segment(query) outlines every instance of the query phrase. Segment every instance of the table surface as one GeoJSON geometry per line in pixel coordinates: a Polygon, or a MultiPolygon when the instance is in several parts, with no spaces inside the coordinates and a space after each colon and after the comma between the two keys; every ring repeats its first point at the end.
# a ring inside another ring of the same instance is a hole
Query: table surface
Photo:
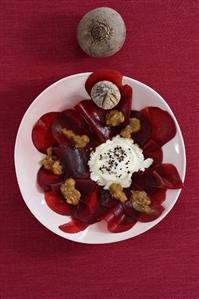
{"type": "Polygon", "coordinates": [[[1,260],[2,276],[0,280],[1,298],[98,298],[103,299],[116,298],[185,298],[190,299],[199,297],[199,209],[197,205],[199,189],[198,178],[198,163],[199,97],[199,1],[180,1],[150,1],[82,1],[24,0],[12,1],[2,0],[0,4],[0,34],[1,46],[0,64],[1,138],[1,152],[3,164],[1,168],[1,260]],[[50,84],[65,76],[76,73],[96,70],[102,67],[118,69],[124,74],[141,81],[158,91],[167,101],[179,121],[185,140],[188,161],[185,186],[175,207],[163,221],[154,228],[140,236],[118,243],[106,245],[87,245],[75,243],[56,236],[41,225],[32,215],[22,200],[17,184],[14,169],[13,156],[14,144],[18,126],[25,111],[37,95],[50,84]],[[82,15],[91,9],[100,6],[108,6],[116,9],[124,18],[127,28],[127,37],[123,49],[112,57],[96,59],[86,56],[78,47],[75,36],[76,27],[82,15]]]}

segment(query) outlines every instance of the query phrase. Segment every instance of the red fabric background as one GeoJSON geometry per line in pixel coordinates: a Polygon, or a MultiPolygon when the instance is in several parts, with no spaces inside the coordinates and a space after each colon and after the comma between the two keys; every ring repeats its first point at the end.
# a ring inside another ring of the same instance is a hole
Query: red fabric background
{"type": "Polygon", "coordinates": [[[0,68],[1,134],[1,240],[1,298],[86,298],[90,299],[145,298],[199,298],[199,219],[198,196],[199,192],[198,175],[198,157],[199,103],[199,2],[191,0],[159,1],[152,0],[132,1],[83,1],[23,0],[13,1],[2,0],[0,10],[1,64],[0,68]],[[36,96],[51,83],[70,74],[87,71],[93,71],[104,66],[117,69],[127,75],[144,82],[159,92],[167,101],[175,113],[184,134],[188,161],[185,187],[176,205],[169,215],[157,226],[148,232],[133,239],[116,244],[89,246],[68,241],[57,236],[41,226],[25,206],[18,188],[14,172],[13,153],[15,138],[20,121],[25,111],[36,96]],[[112,7],[118,10],[124,18],[127,28],[127,38],[123,49],[111,58],[95,59],[87,56],[78,48],[75,37],[75,30],[81,16],[90,9],[103,5],[112,7]]]}

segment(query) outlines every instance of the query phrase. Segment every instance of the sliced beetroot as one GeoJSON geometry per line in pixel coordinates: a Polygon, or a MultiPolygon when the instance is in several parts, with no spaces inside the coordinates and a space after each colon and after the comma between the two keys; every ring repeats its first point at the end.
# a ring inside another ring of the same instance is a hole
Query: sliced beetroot
{"type": "Polygon", "coordinates": [[[117,221],[117,219],[119,219],[124,213],[124,211],[122,203],[118,201],[116,205],[112,208],[109,208],[107,212],[104,216],[104,220],[108,223],[109,223],[113,221],[117,221]]]}
{"type": "Polygon", "coordinates": [[[147,194],[152,195],[162,188],[164,189],[162,185],[162,182],[158,174],[154,172],[150,169],[148,169],[144,171],[145,172],[140,171],[132,175],[132,186],[131,186],[133,190],[137,190],[138,187],[138,190],[144,190],[147,194]]]}
{"type": "Polygon", "coordinates": [[[59,226],[59,229],[66,233],[76,233],[80,232],[84,230],[88,227],[89,224],[82,223],[79,221],[72,219],[72,220],[66,223],[59,226]]]}
{"type": "Polygon", "coordinates": [[[91,90],[92,88],[97,82],[107,80],[105,81],[109,81],[115,84],[116,86],[120,87],[122,83],[122,79],[123,77],[121,73],[115,70],[106,69],[102,69],[94,72],[90,75],[86,81],[85,86],[85,88],[89,95],[90,95],[91,90]]]}
{"type": "Polygon", "coordinates": [[[119,233],[124,232],[132,228],[137,222],[137,220],[133,219],[132,218],[127,216],[128,215],[123,214],[116,218],[114,218],[109,221],[108,222],[107,227],[110,232],[115,233],[119,233]]]}
{"type": "Polygon", "coordinates": [[[176,126],[174,121],[170,114],[168,112],[157,107],[147,107],[140,111],[147,117],[152,126],[152,131],[151,138],[161,146],[168,142],[170,140],[175,136],[176,132],[176,126]]]}
{"type": "Polygon", "coordinates": [[[159,205],[161,204],[165,201],[166,197],[166,190],[164,189],[157,189],[157,192],[153,193],[153,195],[151,196],[149,196],[152,202],[153,203],[157,205],[159,204],[159,205]]]}
{"type": "Polygon", "coordinates": [[[61,194],[62,193],[50,191],[49,192],[45,192],[45,200],[50,209],[57,213],[61,215],[71,215],[72,210],[71,209],[71,205],[68,204],[63,198],[61,194]]]}
{"type": "Polygon", "coordinates": [[[121,95],[121,99],[118,105],[115,107],[113,108],[115,109],[122,112],[124,114],[125,118],[124,126],[125,124],[126,126],[129,122],[130,114],[131,114],[132,104],[132,99],[133,91],[131,86],[127,85],[122,85],[120,89],[121,95]]]}
{"type": "Polygon", "coordinates": [[[51,188],[51,184],[60,183],[58,182],[63,182],[64,178],[63,175],[55,175],[51,172],[47,170],[42,167],[41,167],[38,172],[37,175],[37,181],[39,186],[45,191],[49,191],[51,188]]]}
{"type": "Polygon", "coordinates": [[[72,109],[68,109],[60,113],[58,117],[56,118],[52,124],[52,133],[54,137],[58,143],[70,143],[70,142],[67,137],[63,134],[62,129],[66,128],[68,130],[72,130],[75,134],[82,135],[88,135],[89,137],[90,133],[88,127],[87,127],[84,119],[76,110],[72,109]]]}
{"type": "Polygon", "coordinates": [[[105,121],[106,114],[104,110],[98,107],[90,100],[83,100],[75,106],[75,109],[84,117],[88,124],[91,128],[94,134],[93,139],[97,139],[98,141],[102,143],[106,141],[106,140],[110,138],[111,131],[110,127],[106,126],[105,121]]]}
{"type": "Polygon", "coordinates": [[[52,135],[51,126],[53,122],[57,117],[59,114],[59,112],[50,112],[48,113],[43,115],[36,123],[33,128],[32,133],[32,141],[34,145],[40,152],[45,153],[46,153],[47,148],[56,143],[56,141],[52,135]]]}
{"type": "Polygon", "coordinates": [[[133,134],[133,138],[135,142],[141,146],[142,146],[148,141],[151,136],[151,134],[152,128],[150,123],[147,119],[142,112],[133,110],[132,112],[131,110],[131,118],[136,118],[140,120],[140,130],[136,133],[133,134]]]}
{"type": "Polygon", "coordinates": [[[68,144],[61,144],[58,148],[54,149],[56,155],[61,162],[62,166],[63,166],[66,177],[71,177],[75,179],[78,178],[89,178],[89,171],[87,163],[88,161],[88,153],[84,150],[86,149],[79,149],[72,146],[68,144]]]}
{"type": "Polygon", "coordinates": [[[143,147],[143,151],[145,158],[152,158],[153,160],[153,165],[161,163],[163,158],[163,154],[162,149],[156,142],[151,139],[149,139],[144,145],[143,147]]]}
{"type": "Polygon", "coordinates": [[[134,220],[138,220],[137,219],[139,215],[139,212],[138,212],[134,209],[132,204],[132,200],[128,199],[127,201],[123,203],[124,211],[125,214],[130,217],[134,219],[134,220]]]}
{"type": "Polygon", "coordinates": [[[138,220],[138,221],[143,222],[148,222],[152,221],[156,219],[161,215],[164,210],[164,209],[165,208],[160,205],[154,205],[150,206],[154,209],[154,212],[151,214],[140,213],[138,220]]]}
{"type": "Polygon", "coordinates": [[[105,207],[103,208],[111,209],[117,205],[118,203],[119,202],[115,199],[113,199],[110,193],[110,191],[102,189],[100,189],[97,194],[97,198],[100,206],[105,207]]]}
{"type": "Polygon", "coordinates": [[[153,168],[154,172],[159,175],[160,179],[161,179],[162,185],[164,188],[175,189],[182,188],[183,186],[183,184],[178,172],[175,166],[171,164],[167,163],[163,163],[157,165],[153,168]]]}
{"type": "Polygon", "coordinates": [[[98,187],[95,182],[89,178],[87,179],[75,179],[76,184],[75,187],[80,191],[81,195],[81,201],[86,203],[88,200],[92,195],[92,194],[96,193],[98,187]]]}

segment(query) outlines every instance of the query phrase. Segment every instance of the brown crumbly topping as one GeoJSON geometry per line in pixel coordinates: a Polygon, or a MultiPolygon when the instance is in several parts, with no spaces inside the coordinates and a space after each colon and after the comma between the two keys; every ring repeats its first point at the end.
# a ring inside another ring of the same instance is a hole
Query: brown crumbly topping
{"type": "Polygon", "coordinates": [[[109,190],[113,198],[114,198],[121,201],[121,202],[125,202],[127,199],[127,198],[124,192],[123,193],[123,189],[121,185],[117,183],[112,183],[109,188],[109,190]]]}
{"type": "Polygon", "coordinates": [[[41,163],[45,169],[50,171],[54,173],[53,174],[57,175],[61,175],[63,172],[62,165],[61,165],[59,160],[54,160],[53,158],[53,154],[52,147],[51,147],[47,149],[47,155],[41,162],[41,163]]]}
{"type": "Polygon", "coordinates": [[[72,130],[68,130],[65,128],[63,129],[62,130],[63,134],[69,139],[70,139],[76,148],[84,148],[90,141],[89,137],[86,135],[79,135],[75,134],[72,130]]]}
{"type": "Polygon", "coordinates": [[[106,115],[106,124],[109,126],[117,126],[124,122],[125,118],[123,113],[117,110],[113,110],[109,111],[106,115]]]}
{"type": "Polygon", "coordinates": [[[134,133],[138,132],[140,129],[140,120],[136,118],[134,118],[130,119],[130,121],[129,125],[128,125],[123,129],[121,130],[120,135],[125,138],[131,138],[131,134],[134,133]]]}
{"type": "Polygon", "coordinates": [[[149,197],[147,196],[146,192],[142,191],[131,191],[131,196],[132,204],[134,209],[139,212],[148,214],[152,214],[154,210],[150,207],[151,203],[151,201],[149,197]]]}
{"type": "Polygon", "coordinates": [[[70,178],[68,178],[65,182],[65,183],[61,185],[60,190],[65,199],[68,204],[74,205],[78,205],[80,200],[81,194],[76,188],[75,190],[75,184],[76,184],[74,179],[70,178]]]}

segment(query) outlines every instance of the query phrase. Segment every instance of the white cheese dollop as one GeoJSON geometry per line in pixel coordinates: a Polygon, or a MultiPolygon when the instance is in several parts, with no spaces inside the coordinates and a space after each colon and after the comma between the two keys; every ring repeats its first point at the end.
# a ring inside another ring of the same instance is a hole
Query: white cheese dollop
{"type": "Polygon", "coordinates": [[[131,139],[123,138],[118,135],[109,140],[104,143],[96,147],[92,153],[91,151],[90,159],[88,163],[90,170],[90,176],[93,181],[97,182],[97,184],[104,187],[104,189],[109,189],[109,186],[113,183],[119,183],[124,189],[130,186],[132,181],[131,178],[132,174],[140,170],[143,171],[151,165],[154,160],[150,158],[144,159],[143,150],[131,139]]]}

